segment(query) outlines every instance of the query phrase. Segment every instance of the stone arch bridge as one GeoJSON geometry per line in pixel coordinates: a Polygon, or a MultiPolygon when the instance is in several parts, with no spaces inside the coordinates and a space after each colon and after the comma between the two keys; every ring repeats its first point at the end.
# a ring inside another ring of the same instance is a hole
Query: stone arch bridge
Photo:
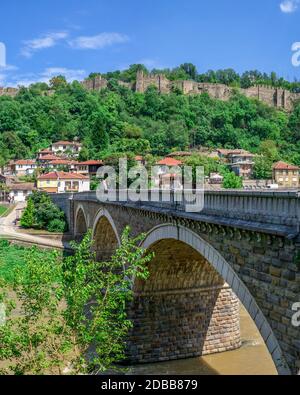
{"type": "Polygon", "coordinates": [[[155,256],[150,265],[150,277],[145,283],[139,282],[134,285],[135,297],[129,313],[134,323],[134,327],[128,341],[128,355],[132,362],[151,362],[192,357],[234,349],[240,347],[239,314],[239,300],[251,316],[263,338],[277,369],[280,374],[298,373],[300,366],[300,327],[292,326],[293,306],[300,301],[300,196],[295,192],[207,191],[204,196],[204,209],[199,213],[186,213],[184,203],[178,204],[163,202],[99,202],[94,192],[74,194],[52,195],[53,201],[65,211],[74,238],[79,240],[88,228],[92,229],[98,258],[107,260],[119,245],[122,231],[126,225],[130,225],[134,236],[143,232],[147,235],[143,243],[144,248],[155,252],[155,256]]]}

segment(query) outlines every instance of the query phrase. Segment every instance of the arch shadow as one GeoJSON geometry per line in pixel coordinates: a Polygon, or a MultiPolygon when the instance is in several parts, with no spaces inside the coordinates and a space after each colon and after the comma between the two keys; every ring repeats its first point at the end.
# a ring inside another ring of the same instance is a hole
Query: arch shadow
{"type": "Polygon", "coordinates": [[[79,205],[76,211],[75,217],[74,230],[74,238],[77,242],[81,241],[88,230],[88,223],[86,215],[84,209],[82,205],[79,205]]]}
{"type": "Polygon", "coordinates": [[[94,247],[96,254],[96,259],[100,261],[109,259],[120,245],[121,243],[120,238],[118,234],[117,229],[111,216],[107,210],[102,207],[97,213],[93,222],[92,235],[94,242],[94,247]]]}

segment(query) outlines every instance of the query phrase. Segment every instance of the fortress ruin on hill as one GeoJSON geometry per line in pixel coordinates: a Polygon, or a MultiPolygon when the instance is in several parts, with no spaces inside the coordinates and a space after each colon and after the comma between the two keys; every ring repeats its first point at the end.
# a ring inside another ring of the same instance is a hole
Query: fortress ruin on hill
{"type": "MultiPolygon", "coordinates": [[[[213,98],[223,100],[228,100],[231,96],[234,90],[234,89],[224,84],[206,83],[200,83],[192,80],[176,81],[170,81],[163,75],[152,75],[154,74],[145,75],[142,71],[137,73],[137,79],[135,88],[137,92],[144,92],[148,87],[152,85],[156,86],[161,93],[167,94],[171,92],[175,89],[180,89],[185,95],[193,95],[206,93],[213,98]]],[[[293,93],[287,90],[265,86],[254,86],[247,89],[239,89],[242,94],[249,98],[254,98],[260,100],[269,105],[277,108],[281,108],[286,110],[291,111],[296,100],[300,100],[300,94],[293,93]]]]}
{"type": "MultiPolygon", "coordinates": [[[[213,98],[223,100],[229,100],[235,90],[238,89],[244,95],[249,98],[255,98],[265,103],[270,106],[288,111],[292,111],[295,101],[300,100],[300,93],[294,93],[284,89],[267,86],[254,86],[246,89],[238,88],[232,88],[224,84],[212,83],[201,83],[191,80],[183,80],[171,81],[162,74],[144,74],[142,70],[137,72],[136,82],[132,84],[121,81],[118,81],[119,84],[140,93],[144,93],[151,85],[157,87],[158,91],[163,94],[168,94],[175,90],[180,90],[186,95],[196,95],[206,93],[213,98]]],[[[97,91],[108,87],[108,81],[100,75],[93,78],[82,81],[81,84],[87,89],[91,91],[97,91]]],[[[0,96],[10,96],[14,97],[18,92],[17,88],[0,88],[0,96]]]]}
{"type": "MultiPolygon", "coordinates": [[[[139,93],[143,93],[151,86],[157,87],[158,91],[163,94],[168,94],[177,89],[181,91],[186,95],[193,95],[207,93],[210,97],[227,101],[232,95],[235,89],[223,84],[209,83],[201,83],[191,80],[183,80],[171,81],[162,74],[151,74],[145,75],[142,70],[137,73],[136,83],[132,84],[119,81],[119,84],[130,88],[139,93]]],[[[242,94],[249,98],[254,98],[262,101],[270,106],[283,109],[287,111],[292,111],[295,100],[300,100],[300,95],[281,88],[275,88],[267,86],[254,86],[246,89],[238,88],[242,94]]],[[[99,75],[93,79],[89,79],[82,82],[83,86],[90,90],[99,90],[107,87],[108,81],[99,75]]]]}

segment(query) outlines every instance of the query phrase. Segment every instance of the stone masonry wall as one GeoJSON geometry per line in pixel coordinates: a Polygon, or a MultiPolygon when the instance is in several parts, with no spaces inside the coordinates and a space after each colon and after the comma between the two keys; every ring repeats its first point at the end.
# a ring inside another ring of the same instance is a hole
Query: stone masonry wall
{"type": "Polygon", "coordinates": [[[131,362],[140,363],[186,358],[232,350],[240,347],[239,308],[238,300],[229,288],[217,289],[210,287],[205,289],[193,290],[188,289],[176,292],[154,293],[138,296],[134,300],[130,316],[133,320],[134,326],[128,342],[128,357],[131,362]]]}
{"type": "MultiPolygon", "coordinates": [[[[181,90],[185,94],[199,94],[208,93],[213,98],[223,100],[228,100],[231,96],[233,92],[232,88],[222,84],[204,83],[198,83],[194,81],[169,81],[164,75],[145,75],[141,70],[137,75],[136,91],[139,92],[144,93],[150,85],[156,86],[161,93],[170,93],[174,87],[181,90]]],[[[266,86],[256,86],[246,89],[240,89],[241,93],[250,98],[255,98],[262,101],[270,106],[284,109],[288,111],[292,110],[294,101],[300,99],[300,94],[296,94],[289,91],[278,88],[274,88],[266,86]]]]}
{"type": "Polygon", "coordinates": [[[150,277],[145,281],[136,281],[134,289],[136,295],[129,313],[134,325],[128,343],[128,357],[133,362],[145,362],[160,361],[198,356],[231,350],[240,347],[239,306],[239,301],[230,288],[206,260],[192,248],[181,242],[174,240],[162,240],[151,248],[154,256],[149,265],[150,277]]]}

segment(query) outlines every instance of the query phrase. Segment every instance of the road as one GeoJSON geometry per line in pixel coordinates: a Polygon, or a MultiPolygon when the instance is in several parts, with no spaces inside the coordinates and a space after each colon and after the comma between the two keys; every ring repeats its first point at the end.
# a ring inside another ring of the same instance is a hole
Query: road
{"type": "Polygon", "coordinates": [[[26,205],[23,203],[18,203],[12,212],[6,217],[0,218],[0,237],[1,237],[18,241],[31,244],[38,245],[45,247],[49,247],[61,249],[70,248],[69,243],[58,240],[54,240],[49,238],[23,233],[18,232],[18,228],[14,224],[17,214],[17,210],[23,209],[26,205]]]}

